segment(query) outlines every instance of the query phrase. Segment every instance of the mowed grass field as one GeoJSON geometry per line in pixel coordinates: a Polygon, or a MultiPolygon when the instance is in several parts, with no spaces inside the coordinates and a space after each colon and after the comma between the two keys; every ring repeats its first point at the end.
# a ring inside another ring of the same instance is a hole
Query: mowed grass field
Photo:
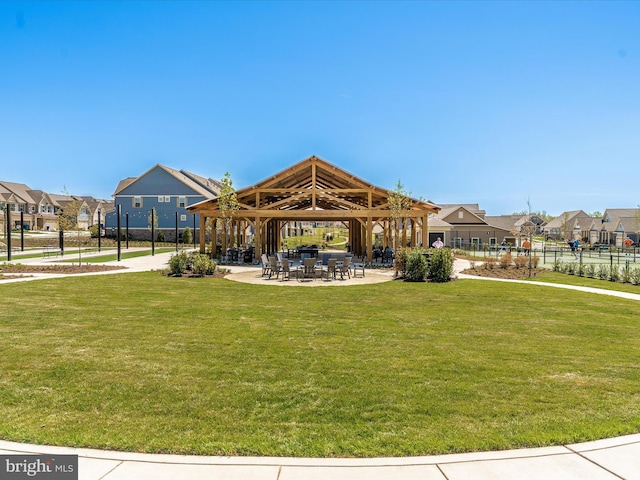
{"type": "Polygon", "coordinates": [[[306,288],[240,284],[224,279],[170,278],[151,272],[57,279],[0,285],[0,438],[15,441],[136,451],[228,455],[304,456],[403,456],[565,444],[640,431],[640,302],[538,286],[461,279],[447,284],[389,282],[377,285],[306,288]]]}

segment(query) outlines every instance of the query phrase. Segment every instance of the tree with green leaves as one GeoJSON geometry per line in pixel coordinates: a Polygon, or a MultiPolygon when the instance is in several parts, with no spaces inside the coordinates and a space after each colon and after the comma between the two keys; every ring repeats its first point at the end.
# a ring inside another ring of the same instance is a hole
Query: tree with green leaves
{"type": "Polygon", "coordinates": [[[410,196],[410,192],[406,191],[401,181],[399,179],[396,186],[393,190],[388,190],[388,199],[390,214],[390,218],[394,233],[393,238],[393,246],[394,252],[397,248],[397,244],[396,241],[398,237],[400,228],[400,224],[403,218],[406,218],[406,212],[410,209],[412,202],[410,196]]]}
{"type": "Polygon", "coordinates": [[[220,214],[218,221],[220,227],[225,233],[222,240],[223,242],[222,246],[223,252],[226,252],[227,247],[226,242],[227,234],[230,230],[233,220],[240,207],[230,174],[227,171],[222,179],[221,178],[222,187],[218,195],[218,202],[220,214]]]}

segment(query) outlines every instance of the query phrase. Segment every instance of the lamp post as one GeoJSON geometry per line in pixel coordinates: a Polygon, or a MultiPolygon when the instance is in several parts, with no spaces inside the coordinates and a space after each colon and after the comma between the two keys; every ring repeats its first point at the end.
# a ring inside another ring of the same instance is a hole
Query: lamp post
{"type": "Polygon", "coordinates": [[[21,237],[21,250],[23,253],[24,249],[24,213],[22,210],[20,213],[21,237]]]}
{"type": "Polygon", "coordinates": [[[121,216],[122,212],[121,210],[121,206],[120,203],[117,207],[117,261],[120,262],[121,260],[121,216]]]}
{"type": "Polygon", "coordinates": [[[98,215],[98,252],[101,252],[101,211],[100,207],[97,211],[98,215]]]}
{"type": "Polygon", "coordinates": [[[175,236],[176,252],[178,252],[178,236],[179,232],[178,221],[178,213],[176,210],[175,215],[175,236]]]}
{"type": "Polygon", "coordinates": [[[155,254],[155,208],[151,208],[151,247],[152,245],[151,254],[153,257],[155,254]]]}
{"type": "Polygon", "coordinates": [[[7,261],[10,262],[12,258],[11,257],[12,252],[11,237],[11,226],[10,207],[7,202],[6,207],[5,221],[7,237],[6,236],[7,250],[7,261]]]}

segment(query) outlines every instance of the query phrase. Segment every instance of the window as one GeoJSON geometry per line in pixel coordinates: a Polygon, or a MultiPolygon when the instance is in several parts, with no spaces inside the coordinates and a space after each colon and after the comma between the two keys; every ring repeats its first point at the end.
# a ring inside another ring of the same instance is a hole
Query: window
{"type": "Polygon", "coordinates": [[[462,210],[458,212],[458,219],[463,219],[464,217],[464,213],[462,210]]]}
{"type": "Polygon", "coordinates": [[[187,216],[184,214],[183,213],[180,217],[180,219],[183,223],[184,222],[187,220],[187,216]]]}
{"type": "Polygon", "coordinates": [[[142,208],[143,203],[142,201],[142,197],[138,196],[134,196],[133,199],[133,208],[142,208]]]}
{"type": "Polygon", "coordinates": [[[476,237],[472,237],[471,240],[471,245],[475,245],[476,248],[480,246],[481,242],[480,243],[480,238],[476,237]]]}
{"type": "Polygon", "coordinates": [[[163,203],[164,201],[164,196],[158,196],[158,203],[163,203]]]}
{"type": "Polygon", "coordinates": [[[186,197],[182,196],[180,197],[178,197],[178,207],[183,208],[187,207],[186,206],[186,197]]]}
{"type": "Polygon", "coordinates": [[[497,239],[496,237],[492,237],[490,238],[489,239],[489,244],[492,245],[497,245],[498,241],[497,243],[497,239]]]}
{"type": "Polygon", "coordinates": [[[454,248],[462,248],[463,244],[464,241],[462,237],[456,237],[454,240],[454,248]]]}
{"type": "Polygon", "coordinates": [[[170,196],[165,196],[164,198],[164,202],[167,203],[171,202],[170,201],[170,196]]]}

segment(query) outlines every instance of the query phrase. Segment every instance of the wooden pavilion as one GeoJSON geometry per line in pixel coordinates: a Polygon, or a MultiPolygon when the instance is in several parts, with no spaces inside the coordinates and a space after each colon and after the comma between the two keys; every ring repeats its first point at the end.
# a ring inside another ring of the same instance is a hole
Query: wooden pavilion
{"type": "MultiPolygon", "coordinates": [[[[288,222],[314,221],[323,222],[344,222],[348,229],[350,249],[355,255],[367,257],[371,262],[374,226],[379,225],[384,233],[383,242],[388,245],[392,237],[392,213],[389,203],[389,191],[373,185],[316,156],[312,156],[252,186],[236,191],[239,208],[234,214],[229,231],[223,230],[223,246],[243,243],[243,235],[249,225],[254,229],[255,257],[260,259],[261,253],[279,252],[281,244],[281,229],[288,222]]],[[[409,198],[409,207],[401,211],[402,223],[402,244],[428,245],[428,215],[440,211],[439,207],[433,204],[409,198]]],[[[200,214],[200,225],[204,227],[207,220],[214,221],[221,217],[218,199],[214,198],[189,206],[187,211],[200,214]]],[[[200,251],[204,254],[206,246],[205,235],[206,228],[200,228],[200,251]]],[[[212,228],[212,246],[217,244],[216,229],[212,228]]]]}

